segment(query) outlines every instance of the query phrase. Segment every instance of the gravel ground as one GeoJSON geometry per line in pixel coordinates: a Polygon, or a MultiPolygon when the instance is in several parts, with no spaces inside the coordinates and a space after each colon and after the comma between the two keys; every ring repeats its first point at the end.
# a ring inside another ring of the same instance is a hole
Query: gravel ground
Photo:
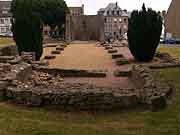
{"type": "MultiPolygon", "coordinates": [[[[49,59],[50,67],[54,68],[71,69],[75,69],[96,70],[104,70],[108,73],[106,78],[65,78],[64,81],[67,82],[77,83],[81,82],[82,83],[86,83],[95,84],[99,86],[113,87],[130,88],[134,87],[133,83],[126,77],[114,77],[113,72],[117,69],[119,69],[118,65],[117,67],[114,60],[112,60],[111,55],[106,52],[108,51],[103,49],[105,48],[96,46],[97,43],[76,43],[69,45],[60,55],[56,55],[56,59],[52,60],[50,60],[49,59]]],[[[44,53],[45,51],[44,56],[49,55],[52,50],[55,50],[55,48],[45,48],[44,53]]],[[[122,52],[131,58],[132,58],[132,55],[129,56],[130,53],[128,49],[122,50],[121,48],[120,52],[122,52]]]]}

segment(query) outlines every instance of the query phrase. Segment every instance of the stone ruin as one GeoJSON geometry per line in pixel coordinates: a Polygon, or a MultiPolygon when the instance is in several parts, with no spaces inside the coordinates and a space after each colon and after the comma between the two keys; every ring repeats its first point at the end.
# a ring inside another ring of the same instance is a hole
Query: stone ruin
{"type": "MultiPolygon", "coordinates": [[[[0,98],[2,100],[8,100],[14,103],[34,107],[52,107],[57,109],[66,110],[106,110],[110,111],[115,110],[119,110],[145,106],[151,110],[157,110],[163,108],[168,104],[169,100],[175,91],[175,88],[170,84],[164,80],[162,80],[158,72],[154,71],[149,67],[144,65],[135,65],[129,70],[127,75],[134,83],[136,87],[132,89],[111,88],[107,87],[99,87],[94,85],[82,83],[67,83],[63,82],[63,77],[106,77],[106,73],[101,71],[72,70],[56,69],[47,67],[48,64],[42,61],[37,62],[26,59],[16,56],[0,56],[0,98]]],[[[32,58],[32,55],[29,56],[32,58]]]]}

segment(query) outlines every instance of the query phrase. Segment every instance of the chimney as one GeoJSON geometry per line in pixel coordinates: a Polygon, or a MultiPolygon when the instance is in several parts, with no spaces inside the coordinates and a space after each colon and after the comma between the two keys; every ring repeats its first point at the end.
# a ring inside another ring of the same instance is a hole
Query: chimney
{"type": "Polygon", "coordinates": [[[84,16],[84,4],[82,4],[82,13],[84,16]]]}
{"type": "Polygon", "coordinates": [[[118,7],[118,2],[116,2],[116,7],[118,7]]]}

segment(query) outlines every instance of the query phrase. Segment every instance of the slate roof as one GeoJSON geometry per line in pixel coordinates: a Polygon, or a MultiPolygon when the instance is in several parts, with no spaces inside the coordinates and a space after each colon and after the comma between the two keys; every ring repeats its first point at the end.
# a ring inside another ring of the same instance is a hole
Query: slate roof
{"type": "Polygon", "coordinates": [[[99,9],[98,14],[100,14],[106,16],[129,16],[127,11],[121,9],[118,5],[118,3],[109,3],[107,7],[105,8],[103,8],[99,9]],[[114,12],[114,14],[111,13],[114,12]]]}
{"type": "Polygon", "coordinates": [[[12,1],[0,1],[0,17],[11,17],[12,15],[10,12],[11,2],[12,1]],[[4,11],[5,11],[5,12],[4,13],[4,11]],[[6,12],[7,12],[7,13],[6,14],[6,12]]]}

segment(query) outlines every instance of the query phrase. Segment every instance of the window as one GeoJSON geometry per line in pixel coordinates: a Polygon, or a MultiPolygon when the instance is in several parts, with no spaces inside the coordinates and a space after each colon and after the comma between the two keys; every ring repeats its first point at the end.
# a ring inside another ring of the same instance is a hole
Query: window
{"type": "Polygon", "coordinates": [[[120,18],[119,17],[119,22],[122,23],[122,19],[120,18]]]}
{"type": "Polygon", "coordinates": [[[109,15],[109,11],[107,11],[107,15],[109,15]]]}
{"type": "Polygon", "coordinates": [[[2,33],[5,33],[5,28],[2,27],[1,30],[2,33]]]}
{"type": "Polygon", "coordinates": [[[124,19],[124,23],[127,23],[127,19],[125,17],[124,19]]]}
{"type": "Polygon", "coordinates": [[[115,24],[117,21],[117,19],[115,17],[114,20],[115,24]]]}
{"type": "Polygon", "coordinates": [[[104,20],[105,24],[107,22],[107,18],[105,18],[104,20]]]}
{"type": "Polygon", "coordinates": [[[8,21],[8,18],[5,18],[5,22],[7,25],[8,21]]]}
{"type": "Polygon", "coordinates": [[[112,11],[112,15],[114,15],[114,11],[112,11]]]}
{"type": "Polygon", "coordinates": [[[4,10],[3,12],[2,10],[2,14],[8,14],[8,11],[4,10]]]}
{"type": "Polygon", "coordinates": [[[1,25],[2,24],[4,24],[4,19],[2,17],[0,20],[1,25]]]}
{"type": "Polygon", "coordinates": [[[117,15],[120,15],[120,13],[121,12],[117,11],[117,15]]]}

